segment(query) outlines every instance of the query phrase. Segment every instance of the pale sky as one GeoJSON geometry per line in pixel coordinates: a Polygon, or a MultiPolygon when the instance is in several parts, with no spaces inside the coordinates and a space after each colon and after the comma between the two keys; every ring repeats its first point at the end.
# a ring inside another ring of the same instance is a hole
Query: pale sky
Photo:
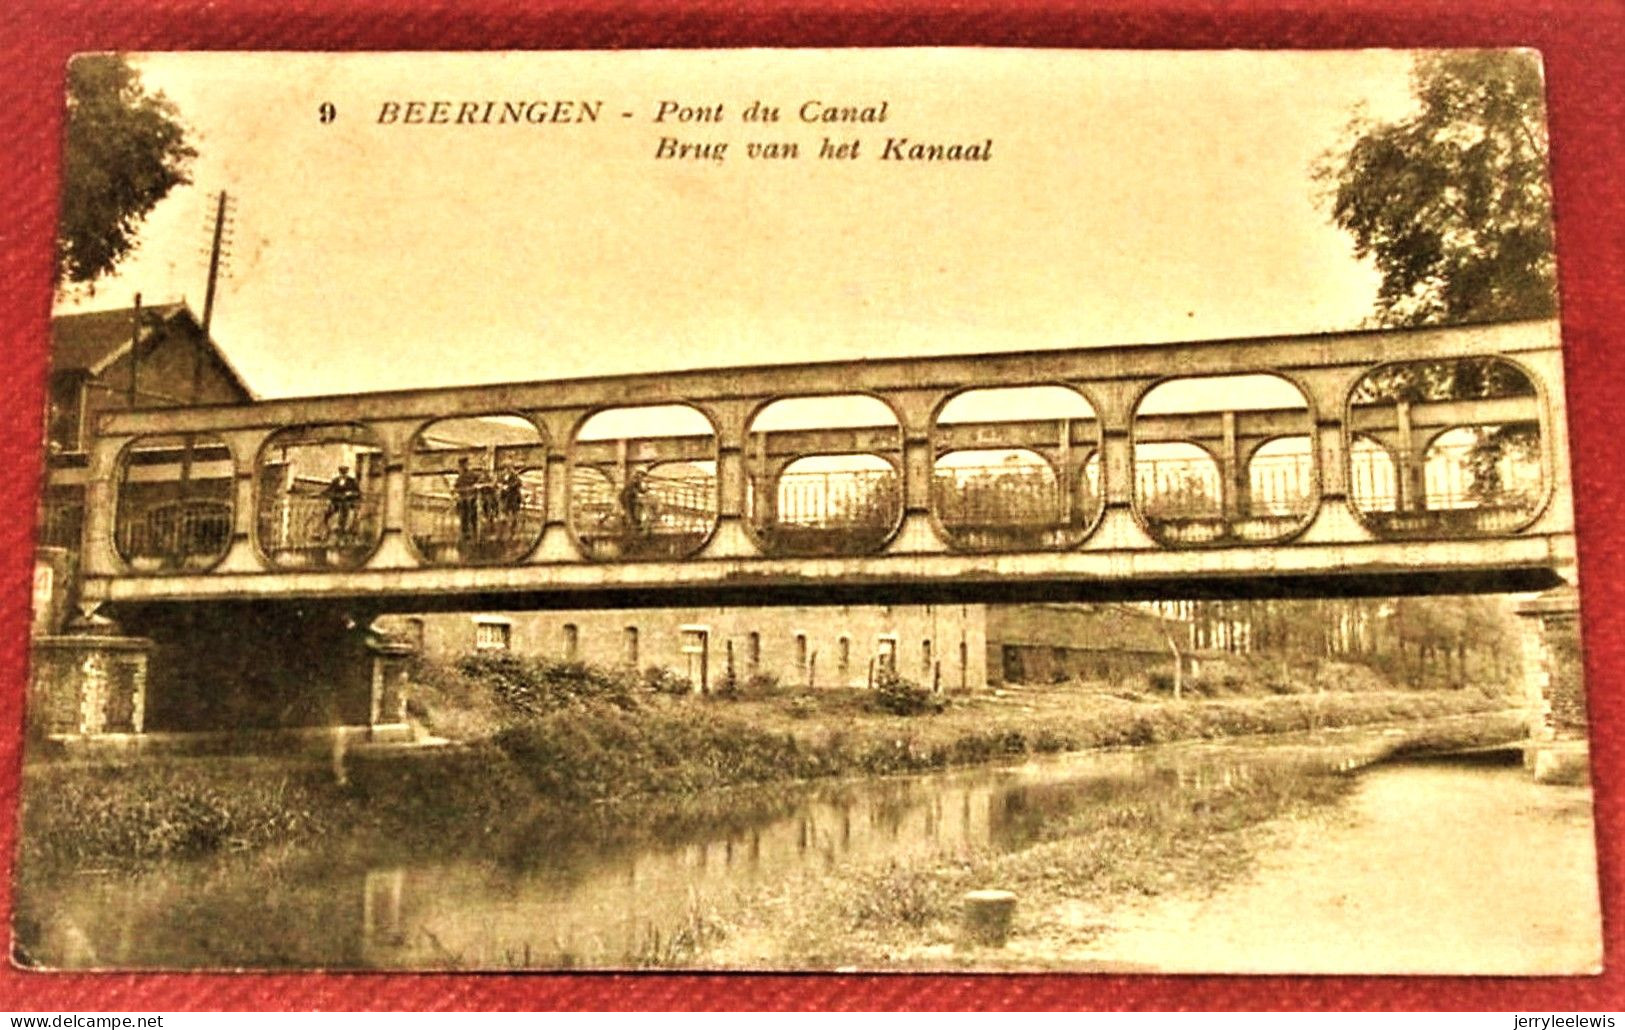
{"type": "Polygon", "coordinates": [[[202,313],[210,194],[224,187],[236,200],[231,272],[217,295],[213,334],[252,387],[269,397],[794,361],[1054,348],[1354,329],[1371,310],[1377,278],[1315,204],[1309,167],[1340,136],[1358,102],[1384,117],[1407,109],[1409,56],[1400,52],[1175,53],[871,50],[408,55],[148,54],[137,63],[149,88],[164,90],[195,131],[194,185],[175,191],[148,219],[139,254],[64,311],[127,306],[138,289],[149,304],[183,298],[202,313]],[[384,100],[603,100],[597,124],[376,125],[384,100]],[[942,143],[994,141],[991,161],[929,164],[878,160],[887,136],[942,143]],[[799,122],[796,110],[808,99],[831,105],[888,103],[885,124],[827,127],[799,122]],[[729,142],[724,162],[655,160],[660,137],[729,142]],[[720,124],[655,125],[654,112],[662,101],[724,107],[720,124]],[[794,162],[749,161],[745,141],[797,141],[803,154],[794,162]],[[857,161],[825,161],[815,156],[822,137],[863,140],[857,161]],[[753,99],[781,108],[777,125],[747,125],[739,116],[753,99]],[[324,100],[338,109],[330,125],[317,118],[324,100]]]}

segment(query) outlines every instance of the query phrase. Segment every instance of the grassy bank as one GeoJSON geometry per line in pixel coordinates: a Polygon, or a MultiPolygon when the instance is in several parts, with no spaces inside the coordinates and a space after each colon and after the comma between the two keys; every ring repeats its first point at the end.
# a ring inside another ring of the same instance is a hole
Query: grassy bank
{"type": "MultiPolygon", "coordinates": [[[[1219,889],[1250,869],[1284,819],[1336,817],[1336,806],[1357,784],[1356,778],[1300,764],[1261,764],[1241,768],[1234,776],[1171,778],[1153,776],[1102,782],[1090,789],[1064,793],[1034,821],[1034,837],[1019,848],[973,848],[903,864],[894,861],[807,875],[757,891],[697,904],[679,939],[684,946],[662,960],[670,967],[858,969],[1042,968],[1056,956],[1087,945],[1111,928],[1121,906],[1169,892],[1198,896],[1219,889]],[[967,944],[963,934],[963,895],[970,890],[1007,889],[1019,898],[1009,946],[1001,951],[967,944]]],[[[1369,761],[1503,741],[1513,726],[1505,717],[1480,721],[1448,720],[1373,745],[1361,759],[1369,761]]]]}
{"type": "Polygon", "coordinates": [[[1053,945],[1085,943],[1100,931],[1106,909],[1115,901],[1158,894],[1170,889],[1209,890],[1231,879],[1249,867],[1261,824],[1332,805],[1353,786],[1350,778],[1286,769],[1263,769],[1244,779],[1180,784],[1157,780],[1114,782],[1107,797],[1080,796],[1071,812],[1052,812],[1038,839],[1017,851],[975,850],[914,863],[852,868],[778,884],[754,896],[714,902],[694,914],[688,953],[674,957],[673,965],[800,968],[937,968],[997,962],[999,954],[960,946],[961,898],[966,891],[994,886],[1015,892],[1019,900],[1013,934],[1019,941],[1042,937],[1053,945]]]}
{"type": "Polygon", "coordinates": [[[550,833],[563,840],[643,833],[769,812],[788,802],[796,782],[846,776],[919,772],[1063,751],[1410,721],[1499,709],[1501,701],[1475,692],[1370,691],[1170,700],[1058,686],[955,699],[943,712],[900,716],[877,702],[875,691],[844,691],[707,699],[668,693],[670,685],[590,669],[511,661],[426,677],[415,710],[434,731],[468,737],[448,746],[409,752],[356,752],[346,762],[346,783],[336,783],[328,763],[278,756],[152,757],[134,761],[32,763],[24,772],[23,841],[25,861],[77,864],[141,860],[249,849],[343,833],[408,846],[419,841],[443,848],[489,845],[493,838],[550,833]]]}
{"type": "Polygon", "coordinates": [[[1479,694],[1391,692],[1235,699],[1201,702],[1138,702],[1104,695],[1081,696],[1049,688],[1019,706],[978,698],[932,716],[902,717],[874,711],[861,692],[831,693],[815,715],[790,714],[792,701],[660,705],[631,711],[607,707],[561,710],[500,732],[491,740],[532,782],[541,796],[570,802],[609,802],[660,794],[686,794],[720,787],[832,776],[916,773],[1047,753],[1420,720],[1497,709],[1498,703],[1479,694]]]}

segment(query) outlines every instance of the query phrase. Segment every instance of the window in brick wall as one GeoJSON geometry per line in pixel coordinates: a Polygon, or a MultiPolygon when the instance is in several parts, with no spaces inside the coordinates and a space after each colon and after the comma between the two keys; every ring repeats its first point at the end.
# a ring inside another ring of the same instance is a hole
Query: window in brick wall
{"type": "Polygon", "coordinates": [[[809,657],[808,648],[808,639],[806,633],[795,633],[795,664],[798,671],[804,674],[807,670],[809,657]]]}
{"type": "Polygon", "coordinates": [[[511,646],[511,625],[507,622],[487,620],[477,620],[475,624],[475,646],[477,650],[509,650],[511,646]]]}
{"type": "Polygon", "coordinates": [[[639,629],[635,626],[627,626],[624,630],[623,638],[624,646],[624,660],[629,666],[636,668],[640,662],[639,645],[639,629]]]}
{"type": "Polygon", "coordinates": [[[562,639],[562,656],[565,661],[577,661],[579,652],[579,632],[576,624],[568,623],[563,626],[562,639]]]}
{"type": "Polygon", "coordinates": [[[849,637],[843,636],[838,639],[837,657],[838,661],[838,675],[843,686],[850,674],[851,642],[849,637]]]}

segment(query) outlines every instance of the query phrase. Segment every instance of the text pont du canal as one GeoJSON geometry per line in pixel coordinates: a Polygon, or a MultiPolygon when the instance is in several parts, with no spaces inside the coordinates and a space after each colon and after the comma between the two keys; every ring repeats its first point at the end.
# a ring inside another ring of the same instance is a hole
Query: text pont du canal
{"type": "MultiPolygon", "coordinates": [[[[734,113],[728,104],[659,100],[646,116],[663,130],[654,143],[653,158],[665,161],[722,163],[727,159],[732,142],[716,138],[711,127],[735,120],[752,128],[788,127],[796,123],[837,131],[886,124],[891,114],[890,101],[837,102],[815,99],[784,107],[754,100],[734,113]]],[[[605,112],[605,101],[385,100],[380,106],[376,122],[381,125],[453,125],[476,126],[587,124],[615,120],[615,110],[605,112]]],[[[870,156],[890,162],[983,162],[992,160],[994,139],[950,140],[888,135],[865,138],[843,135],[822,135],[818,142],[784,137],[746,140],[742,148],[749,159],[772,160],[799,159],[806,155],[828,160],[855,160],[870,156]]],[[[621,119],[634,118],[632,110],[619,111],[621,119]]]]}

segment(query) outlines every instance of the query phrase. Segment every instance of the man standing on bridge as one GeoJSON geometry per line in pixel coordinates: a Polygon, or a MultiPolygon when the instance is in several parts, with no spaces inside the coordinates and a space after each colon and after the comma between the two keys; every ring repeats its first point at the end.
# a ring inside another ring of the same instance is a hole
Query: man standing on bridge
{"type": "Polygon", "coordinates": [[[339,539],[348,538],[353,530],[356,512],[361,500],[361,490],[358,480],[352,475],[348,466],[339,466],[338,471],[322,492],[327,501],[327,508],[323,519],[324,531],[331,535],[336,527],[339,539]]]}
{"type": "Polygon", "coordinates": [[[646,487],[647,472],[642,469],[634,469],[628,475],[622,490],[620,500],[626,524],[627,533],[634,536],[641,535],[644,529],[643,520],[645,515],[643,494],[646,487]]]}
{"type": "Polygon", "coordinates": [[[472,468],[468,457],[459,457],[458,462],[458,472],[453,485],[459,517],[460,540],[464,546],[473,546],[479,542],[480,532],[482,493],[487,483],[482,471],[472,468]]]}
{"type": "Polygon", "coordinates": [[[518,522],[523,504],[523,485],[518,471],[512,463],[506,463],[503,467],[496,484],[497,497],[499,514],[506,533],[511,536],[517,533],[518,522]]]}

